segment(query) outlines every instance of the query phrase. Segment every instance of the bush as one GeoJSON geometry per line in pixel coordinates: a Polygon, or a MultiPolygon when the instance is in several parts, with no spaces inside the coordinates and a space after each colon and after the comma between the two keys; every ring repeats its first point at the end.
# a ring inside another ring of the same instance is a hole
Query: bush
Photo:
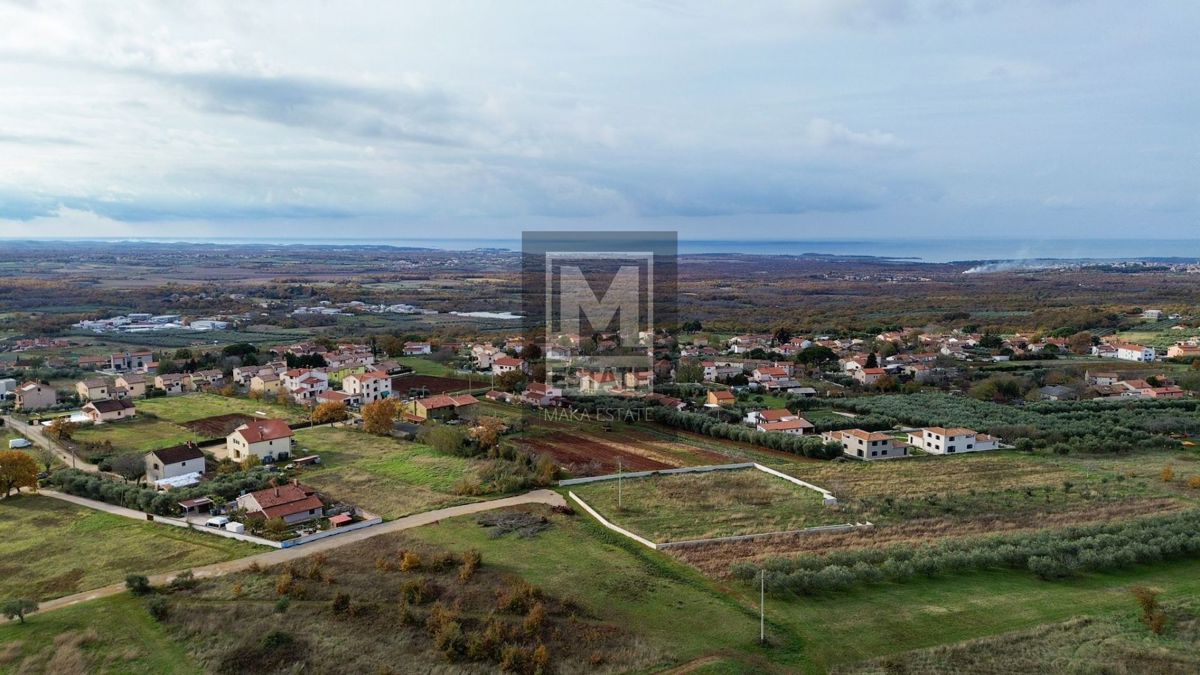
{"type": "Polygon", "coordinates": [[[199,583],[190,569],[180,573],[169,582],[169,589],[174,592],[175,591],[194,589],[199,583]]]}
{"type": "Polygon", "coordinates": [[[126,588],[134,595],[145,595],[151,593],[153,590],[147,577],[143,575],[130,574],[126,576],[125,581],[126,588]]]}
{"type": "Polygon", "coordinates": [[[285,595],[279,598],[274,605],[274,612],[281,614],[285,613],[289,607],[291,601],[290,596],[285,595]]]}
{"type": "Polygon", "coordinates": [[[147,610],[155,620],[161,622],[167,619],[169,612],[169,604],[166,598],[161,596],[156,596],[148,599],[146,603],[147,610]]]}

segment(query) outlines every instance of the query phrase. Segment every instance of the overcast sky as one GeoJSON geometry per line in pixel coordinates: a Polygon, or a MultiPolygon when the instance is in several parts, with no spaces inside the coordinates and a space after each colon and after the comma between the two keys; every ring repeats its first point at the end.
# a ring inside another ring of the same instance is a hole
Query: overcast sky
{"type": "Polygon", "coordinates": [[[509,237],[526,228],[677,228],[685,238],[762,239],[929,236],[1200,237],[1200,3],[1183,1],[802,0],[795,2],[482,2],[77,2],[0,0],[0,236],[509,237]]]}

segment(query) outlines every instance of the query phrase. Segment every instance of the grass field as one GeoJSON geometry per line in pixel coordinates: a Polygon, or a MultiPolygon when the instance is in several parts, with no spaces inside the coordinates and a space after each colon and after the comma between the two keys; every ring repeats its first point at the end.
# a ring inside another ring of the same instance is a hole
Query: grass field
{"type": "Polygon", "coordinates": [[[302,454],[318,453],[322,460],[320,468],[306,469],[302,476],[304,482],[390,519],[453,504],[475,500],[454,494],[454,483],[470,473],[474,465],[471,460],[441,454],[422,444],[406,442],[394,438],[373,436],[357,430],[342,428],[320,427],[296,431],[296,452],[302,454]]]}
{"type": "Polygon", "coordinates": [[[139,412],[148,412],[166,421],[181,423],[224,414],[237,413],[255,416],[261,411],[272,417],[284,418],[293,423],[308,420],[306,412],[298,407],[289,407],[267,402],[235,397],[228,397],[207,393],[196,393],[180,396],[155,398],[136,401],[139,412]]]}
{"type": "Polygon", "coordinates": [[[144,452],[155,449],[178,445],[186,442],[203,440],[199,435],[172,422],[146,417],[137,417],[133,419],[107,423],[102,425],[81,427],[73,435],[73,440],[77,443],[96,443],[111,442],[117,454],[135,451],[144,452]]]}
{"type": "Polygon", "coordinates": [[[845,523],[852,519],[847,513],[823,506],[821,494],[760,471],[748,469],[743,470],[647,477],[614,481],[572,486],[572,490],[608,519],[618,525],[657,542],[663,542],[793,530],[818,525],[845,523]],[[621,494],[622,507],[618,507],[618,490],[621,494]]]}
{"type": "Polygon", "coordinates": [[[421,375],[444,376],[456,376],[455,371],[451,368],[423,357],[396,357],[394,360],[398,363],[411,369],[415,373],[421,375]]]}
{"type": "Polygon", "coordinates": [[[1168,602],[1164,607],[1171,621],[1161,636],[1153,635],[1132,608],[1097,617],[1083,617],[1056,624],[886,657],[838,669],[838,673],[906,675],[944,675],[993,671],[1000,662],[1008,672],[1135,673],[1153,673],[1157,675],[1184,675],[1200,672],[1200,625],[1194,605],[1168,602]]]}
{"type": "Polygon", "coordinates": [[[248,543],[191,532],[184,529],[147,523],[96,511],[44,496],[23,495],[0,501],[0,597],[27,597],[43,600],[83,591],[122,581],[128,573],[155,573],[187,568],[250,555],[263,549],[248,543]]]}
{"type": "Polygon", "coordinates": [[[664,661],[659,668],[712,656],[730,668],[729,672],[789,672],[801,656],[788,644],[766,651],[757,646],[758,622],[755,613],[717,592],[714,586],[692,570],[600,527],[586,516],[565,517],[543,508],[530,508],[532,512],[545,514],[553,526],[533,537],[492,536],[471,517],[448,519],[435,526],[412,530],[412,537],[458,551],[474,548],[482,552],[484,564],[515,573],[554,594],[574,600],[589,613],[626,627],[663,653],[664,661]],[[767,663],[768,653],[775,663],[767,663]]]}
{"type": "Polygon", "coordinates": [[[160,625],[151,618],[142,601],[124,594],[27,617],[27,625],[0,622],[0,674],[17,673],[91,673],[141,675],[168,673],[183,675],[204,672],[192,662],[182,645],[171,640],[160,625]]]}

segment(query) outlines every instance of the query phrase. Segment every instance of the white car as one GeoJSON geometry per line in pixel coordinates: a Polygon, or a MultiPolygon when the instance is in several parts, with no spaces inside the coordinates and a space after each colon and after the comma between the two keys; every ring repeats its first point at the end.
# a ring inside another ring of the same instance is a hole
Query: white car
{"type": "Polygon", "coordinates": [[[230,522],[230,518],[223,516],[217,516],[207,519],[205,526],[217,528],[222,528],[230,522]]]}

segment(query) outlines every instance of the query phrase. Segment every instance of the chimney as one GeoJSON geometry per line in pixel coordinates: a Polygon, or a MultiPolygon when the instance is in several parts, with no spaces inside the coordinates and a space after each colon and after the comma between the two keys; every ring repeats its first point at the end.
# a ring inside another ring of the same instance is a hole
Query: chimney
{"type": "Polygon", "coordinates": [[[279,491],[278,486],[275,486],[274,489],[274,495],[275,497],[279,497],[280,495],[279,491]]]}
{"type": "Polygon", "coordinates": [[[298,488],[299,482],[298,484],[298,479],[294,478],[293,478],[292,482],[294,486],[297,486],[298,488]]]}

